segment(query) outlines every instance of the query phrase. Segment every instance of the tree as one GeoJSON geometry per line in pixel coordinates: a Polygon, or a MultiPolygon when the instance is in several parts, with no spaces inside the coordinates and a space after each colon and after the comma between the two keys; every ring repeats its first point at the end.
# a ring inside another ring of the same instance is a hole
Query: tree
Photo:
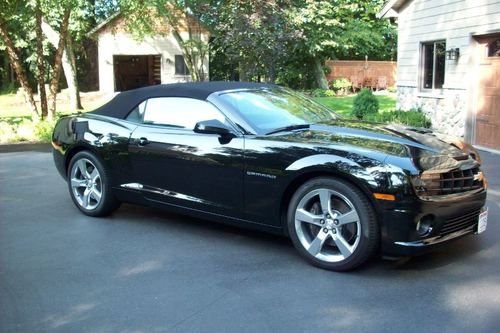
{"type": "Polygon", "coordinates": [[[291,20],[295,21],[296,27],[304,34],[301,43],[300,52],[310,57],[312,63],[317,87],[328,89],[327,82],[323,68],[324,60],[328,58],[337,58],[343,55],[353,55],[362,56],[379,53],[387,42],[385,38],[389,31],[386,21],[382,23],[374,16],[384,4],[384,0],[335,0],[331,1],[321,0],[304,0],[298,2],[296,7],[290,13],[291,20]]]}
{"type": "Polygon", "coordinates": [[[217,9],[212,30],[211,70],[215,70],[215,76],[222,78],[234,77],[230,70],[238,68],[241,80],[264,78],[272,82],[276,79],[280,84],[289,84],[295,87],[305,88],[312,84],[326,89],[328,84],[325,77],[324,64],[325,59],[352,58],[364,58],[365,54],[376,59],[391,59],[395,46],[396,29],[386,20],[378,20],[375,16],[383,4],[383,0],[275,0],[267,1],[247,0],[228,0],[221,3],[217,9]]]}
{"type": "Polygon", "coordinates": [[[270,82],[275,82],[279,69],[291,50],[291,46],[298,36],[297,32],[287,19],[286,12],[292,4],[287,0],[274,0],[264,1],[252,0],[248,1],[242,0],[227,0],[217,10],[215,23],[212,29],[213,36],[212,47],[213,55],[225,58],[232,66],[238,68],[240,79],[245,80],[259,80],[263,78],[270,82]]]}
{"type": "Polygon", "coordinates": [[[14,68],[18,79],[25,93],[28,104],[34,118],[54,118],[56,107],[56,98],[58,89],[63,50],[65,45],[68,30],[70,13],[78,0],[67,0],[63,1],[49,0],[38,0],[28,1],[8,0],[0,3],[0,9],[2,13],[0,20],[0,38],[9,56],[10,62],[14,68]],[[59,38],[53,59],[53,66],[48,72],[45,66],[46,56],[43,45],[44,41],[42,30],[43,22],[47,16],[60,23],[59,38]],[[42,113],[39,113],[34,97],[28,74],[23,65],[35,62],[37,69],[33,68],[39,88],[39,95],[42,113]],[[50,95],[50,102],[48,106],[45,90],[46,72],[51,74],[49,89],[50,95]],[[34,26],[31,17],[35,17],[34,26]],[[20,50],[27,50],[24,55],[20,50]],[[33,43],[36,49],[30,47],[33,43]]]}
{"type": "Polygon", "coordinates": [[[11,32],[20,32],[23,26],[29,26],[29,23],[24,13],[29,12],[29,9],[27,3],[21,0],[5,0],[0,3],[0,12],[3,12],[0,16],[0,38],[3,43],[2,47],[6,49],[10,62],[13,68],[23,90],[24,95],[33,117],[37,118],[40,116],[35,101],[32,88],[31,88],[26,70],[24,68],[22,59],[15,44],[16,40],[16,34],[11,32]]]}
{"type": "MultiPolygon", "coordinates": [[[[76,67],[76,62],[70,34],[67,33],[65,46],[63,50],[62,60],[62,65],[67,84],[68,86],[70,102],[70,110],[74,111],[82,109],[77,78],[76,67]]],[[[43,21],[42,24],[42,29],[44,34],[54,48],[58,48],[58,42],[60,39],[60,34],[50,26],[47,22],[43,21]]]]}
{"type": "Polygon", "coordinates": [[[71,11],[71,7],[69,3],[64,8],[63,16],[60,28],[59,36],[59,40],[56,51],[54,59],[54,64],[52,72],[52,77],[49,88],[50,94],[50,100],[48,118],[53,119],[55,115],[56,109],[56,105],[57,93],[59,84],[60,74],[62,62],[62,58],[68,30],[69,18],[71,11]]]}
{"type": "Polygon", "coordinates": [[[36,45],[37,63],[38,71],[37,75],[38,89],[40,99],[40,103],[41,113],[42,118],[48,116],[48,109],[46,92],[45,85],[45,64],[43,47],[42,24],[42,11],[41,7],[40,0],[36,0],[35,5],[35,9],[36,23],[35,27],[36,35],[36,45]]]}

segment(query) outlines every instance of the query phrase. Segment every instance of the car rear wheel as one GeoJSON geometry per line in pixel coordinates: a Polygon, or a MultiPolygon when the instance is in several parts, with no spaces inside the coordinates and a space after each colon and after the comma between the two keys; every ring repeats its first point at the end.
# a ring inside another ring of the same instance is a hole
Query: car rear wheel
{"type": "Polygon", "coordinates": [[[110,187],[108,175],[100,160],[91,153],[86,151],[83,151],[76,154],[71,160],[68,171],[68,184],[71,197],[76,206],[85,214],[91,216],[103,216],[108,215],[118,208],[120,204],[113,195],[110,187]]]}
{"type": "Polygon", "coordinates": [[[379,237],[379,230],[374,211],[364,194],[360,190],[349,183],[334,178],[316,178],[300,186],[291,199],[288,211],[288,230],[293,243],[300,254],[311,263],[322,268],[337,271],[346,271],[356,268],[368,260],[377,249],[379,237]]]}

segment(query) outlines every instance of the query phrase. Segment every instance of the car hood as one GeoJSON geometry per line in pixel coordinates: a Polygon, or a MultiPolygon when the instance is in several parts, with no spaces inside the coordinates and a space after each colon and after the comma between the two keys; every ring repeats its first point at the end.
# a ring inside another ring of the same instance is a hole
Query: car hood
{"type": "Polygon", "coordinates": [[[308,130],[290,132],[284,135],[279,135],[279,139],[294,142],[308,144],[345,146],[351,151],[370,150],[384,153],[388,155],[417,159],[424,169],[451,169],[458,166],[457,161],[473,161],[465,144],[459,139],[438,133],[428,129],[397,125],[393,124],[389,125],[341,119],[326,123],[311,125],[308,130]]]}

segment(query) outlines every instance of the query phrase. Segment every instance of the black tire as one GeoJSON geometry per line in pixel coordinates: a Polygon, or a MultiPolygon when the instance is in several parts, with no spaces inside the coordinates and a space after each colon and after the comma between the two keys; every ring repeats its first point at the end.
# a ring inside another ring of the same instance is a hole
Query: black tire
{"type": "Polygon", "coordinates": [[[347,271],[357,268],[371,258],[378,249],[379,239],[379,227],[374,210],[367,198],[358,188],[348,182],[339,179],[322,177],[313,179],[305,183],[297,189],[290,201],[287,214],[287,227],[291,240],[301,256],[314,265],[326,269],[336,271],[347,271]],[[323,208],[324,204],[328,207],[325,212],[323,208]],[[320,199],[329,198],[325,201],[320,199]]]}
{"type": "Polygon", "coordinates": [[[67,181],[70,195],[74,203],[80,211],[89,216],[98,217],[109,215],[119,207],[121,203],[116,199],[112,192],[109,175],[99,158],[89,151],[81,151],[74,155],[71,160],[67,172],[67,181]]]}

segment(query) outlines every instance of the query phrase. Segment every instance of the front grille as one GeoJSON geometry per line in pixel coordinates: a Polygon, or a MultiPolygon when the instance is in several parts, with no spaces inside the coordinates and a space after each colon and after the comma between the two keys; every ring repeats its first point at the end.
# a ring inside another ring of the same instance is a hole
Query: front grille
{"type": "Polygon", "coordinates": [[[416,186],[417,193],[422,196],[446,195],[465,192],[482,188],[483,186],[483,176],[478,166],[470,169],[449,171],[449,172],[438,174],[427,175],[426,179],[424,175],[421,176],[419,185],[416,186]]]}
{"type": "Polygon", "coordinates": [[[441,188],[442,194],[454,193],[458,193],[472,190],[480,188],[482,185],[479,175],[480,171],[478,167],[464,170],[450,171],[450,172],[441,174],[441,188]]]}
{"type": "Polygon", "coordinates": [[[469,228],[477,224],[480,212],[480,210],[476,210],[471,212],[470,212],[457,217],[447,219],[440,229],[439,234],[441,236],[445,236],[458,231],[469,228]]]}

